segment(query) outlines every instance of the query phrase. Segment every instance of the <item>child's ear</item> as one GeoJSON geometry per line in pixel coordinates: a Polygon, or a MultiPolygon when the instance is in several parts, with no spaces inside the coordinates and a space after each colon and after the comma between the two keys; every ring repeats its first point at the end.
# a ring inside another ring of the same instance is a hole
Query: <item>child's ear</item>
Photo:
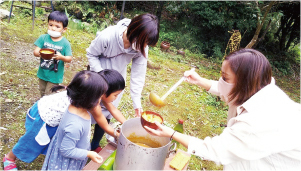
{"type": "Polygon", "coordinates": [[[65,33],[67,31],[67,27],[64,27],[62,31],[62,33],[65,33]]]}

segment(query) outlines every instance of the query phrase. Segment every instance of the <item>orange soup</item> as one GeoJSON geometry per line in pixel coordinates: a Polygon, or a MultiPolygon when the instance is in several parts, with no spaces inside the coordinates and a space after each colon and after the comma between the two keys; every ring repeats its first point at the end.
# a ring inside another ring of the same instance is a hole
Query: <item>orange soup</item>
{"type": "Polygon", "coordinates": [[[47,54],[51,54],[55,52],[48,50],[47,50],[41,50],[40,53],[47,54]]]}
{"type": "Polygon", "coordinates": [[[156,121],[160,123],[162,123],[162,119],[158,116],[153,114],[149,114],[143,113],[142,116],[146,121],[153,123],[156,121]]]}
{"type": "Polygon", "coordinates": [[[135,143],[137,145],[148,148],[156,148],[161,147],[161,144],[160,143],[153,140],[147,137],[138,136],[137,137],[135,133],[131,133],[133,134],[129,134],[131,135],[126,138],[133,143],[135,143]]]}

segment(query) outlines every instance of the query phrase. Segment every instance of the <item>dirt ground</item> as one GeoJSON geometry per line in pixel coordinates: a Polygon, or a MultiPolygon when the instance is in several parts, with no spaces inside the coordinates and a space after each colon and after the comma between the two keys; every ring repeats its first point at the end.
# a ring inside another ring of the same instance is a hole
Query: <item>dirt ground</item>
{"type": "MultiPolygon", "coordinates": [[[[33,43],[27,43],[19,41],[10,41],[0,40],[1,46],[0,50],[1,58],[0,56],[1,68],[0,74],[1,92],[1,118],[0,137],[1,135],[0,148],[1,160],[5,153],[6,153],[12,148],[19,138],[25,132],[24,126],[26,111],[35,101],[39,99],[38,80],[36,76],[36,72],[38,68],[39,58],[34,57],[33,52],[34,47],[33,43]],[[19,122],[16,122],[20,120],[24,122],[20,124],[19,122]]],[[[26,170],[31,169],[29,170],[38,169],[32,167],[32,164],[28,164],[17,160],[18,169],[26,170]]],[[[34,162],[38,162],[42,164],[44,155],[43,157],[42,155],[34,162]]],[[[1,161],[1,168],[3,167],[1,161]]]]}

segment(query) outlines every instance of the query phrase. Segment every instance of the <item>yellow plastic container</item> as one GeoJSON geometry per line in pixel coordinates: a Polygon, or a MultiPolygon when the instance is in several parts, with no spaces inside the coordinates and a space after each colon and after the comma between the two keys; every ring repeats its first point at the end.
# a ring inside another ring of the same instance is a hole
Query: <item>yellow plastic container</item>
{"type": "Polygon", "coordinates": [[[169,162],[170,167],[171,167],[177,170],[182,170],[188,162],[190,158],[190,156],[188,156],[179,151],[177,153],[170,163],[169,162]]]}

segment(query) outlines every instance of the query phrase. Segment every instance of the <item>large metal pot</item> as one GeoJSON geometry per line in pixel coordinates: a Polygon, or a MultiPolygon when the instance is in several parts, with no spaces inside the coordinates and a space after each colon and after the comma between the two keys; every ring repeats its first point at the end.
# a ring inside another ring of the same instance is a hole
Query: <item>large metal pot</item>
{"type": "Polygon", "coordinates": [[[173,150],[169,150],[172,144],[168,137],[163,137],[153,136],[148,133],[142,126],[139,118],[130,119],[123,123],[120,134],[117,144],[117,151],[115,161],[113,166],[114,170],[163,170],[165,162],[165,160],[168,156],[173,150]],[[144,136],[159,143],[162,147],[154,148],[148,148],[137,145],[126,138],[134,133],[137,136],[144,136]]]}

